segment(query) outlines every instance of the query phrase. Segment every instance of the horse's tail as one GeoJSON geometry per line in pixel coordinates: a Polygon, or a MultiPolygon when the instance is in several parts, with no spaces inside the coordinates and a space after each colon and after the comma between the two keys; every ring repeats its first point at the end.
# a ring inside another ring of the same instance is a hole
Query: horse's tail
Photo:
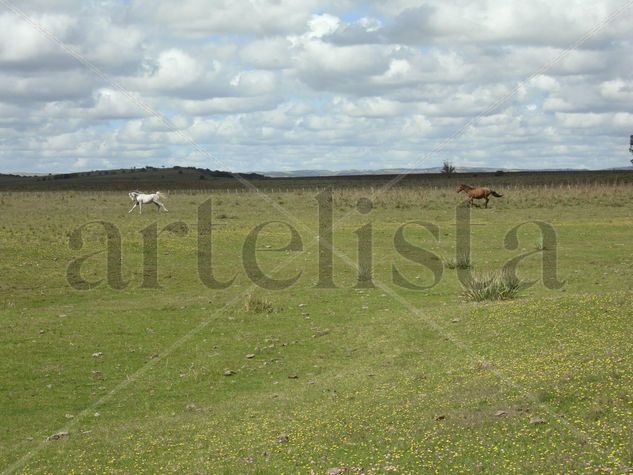
{"type": "Polygon", "coordinates": [[[503,195],[496,192],[497,191],[491,190],[491,192],[492,196],[497,197],[502,197],[503,195]]]}

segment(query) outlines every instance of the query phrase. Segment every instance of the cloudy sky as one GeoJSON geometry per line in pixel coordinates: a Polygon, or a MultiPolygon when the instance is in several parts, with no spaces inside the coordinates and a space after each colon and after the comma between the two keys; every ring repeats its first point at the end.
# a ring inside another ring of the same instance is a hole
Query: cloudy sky
{"type": "Polygon", "coordinates": [[[628,138],[633,132],[633,10],[632,0],[400,0],[359,2],[350,0],[168,0],[40,1],[0,0],[0,172],[54,172],[152,165],[183,165],[238,171],[316,169],[365,169],[438,166],[446,159],[459,166],[604,168],[629,165],[628,138]]]}

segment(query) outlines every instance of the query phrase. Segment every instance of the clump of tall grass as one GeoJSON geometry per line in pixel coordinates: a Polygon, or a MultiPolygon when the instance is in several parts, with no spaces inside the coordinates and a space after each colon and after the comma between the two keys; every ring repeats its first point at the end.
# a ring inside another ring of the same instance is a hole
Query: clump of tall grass
{"type": "Polygon", "coordinates": [[[372,281],[372,268],[363,264],[358,265],[358,283],[360,284],[364,284],[371,283],[372,281]]]}
{"type": "Polygon", "coordinates": [[[272,313],[276,310],[272,303],[266,299],[262,297],[257,296],[253,294],[248,294],[246,297],[244,306],[246,313],[272,313]]]}
{"type": "Polygon", "coordinates": [[[468,255],[463,253],[459,253],[455,258],[445,258],[444,263],[445,267],[449,269],[468,269],[472,267],[472,263],[468,255]]]}
{"type": "Polygon", "coordinates": [[[471,301],[500,300],[507,300],[516,297],[522,286],[522,281],[512,272],[506,269],[501,269],[503,270],[490,273],[475,275],[464,286],[464,299],[471,301]]]}

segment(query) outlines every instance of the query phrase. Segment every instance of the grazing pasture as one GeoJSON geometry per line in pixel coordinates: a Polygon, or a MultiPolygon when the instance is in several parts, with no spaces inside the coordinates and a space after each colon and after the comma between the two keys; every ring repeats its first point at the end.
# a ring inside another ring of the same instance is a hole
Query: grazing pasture
{"type": "Polygon", "coordinates": [[[169,214],[148,207],[142,215],[130,213],[127,191],[0,191],[0,361],[0,467],[11,472],[95,472],[324,473],[359,473],[437,473],[482,471],[488,473],[623,472],[633,467],[633,291],[633,185],[626,183],[531,184],[478,182],[471,177],[469,184],[493,185],[504,197],[490,202],[488,209],[471,208],[471,255],[466,259],[456,247],[456,206],[464,200],[451,181],[433,186],[399,187],[374,195],[368,186],[333,191],[333,286],[323,286],[316,236],[321,232],[316,190],[258,193],[164,189],[169,214]],[[492,274],[513,257],[534,252],[517,264],[520,280],[537,282],[504,300],[471,301],[457,273],[492,274]],[[556,270],[563,287],[549,288],[543,284],[542,256],[549,250],[535,224],[519,228],[517,247],[508,250],[503,239],[512,228],[527,221],[547,222],[556,231],[556,270]],[[199,205],[212,198],[211,232],[213,277],[219,282],[235,281],[224,288],[209,288],[199,276],[199,258],[210,254],[199,247],[199,205]],[[106,269],[107,236],[101,223],[87,224],[78,240],[77,227],[96,221],[110,222],[120,235],[121,259],[106,269]],[[424,221],[430,228],[412,224],[401,230],[407,242],[430,253],[423,266],[393,244],[401,225],[415,221],[424,221]],[[258,268],[272,278],[297,280],[285,289],[268,290],[252,283],[258,268]],[[74,277],[98,284],[82,291],[70,285],[66,274],[73,262],[81,272],[74,277]],[[428,289],[405,288],[394,276],[394,269],[409,282],[428,289]],[[254,228],[268,221],[251,248],[248,243],[254,228]],[[298,246],[287,224],[292,225],[301,240],[298,246]],[[432,270],[442,271],[436,286],[432,270]],[[364,265],[370,248],[371,267],[364,265]]]}

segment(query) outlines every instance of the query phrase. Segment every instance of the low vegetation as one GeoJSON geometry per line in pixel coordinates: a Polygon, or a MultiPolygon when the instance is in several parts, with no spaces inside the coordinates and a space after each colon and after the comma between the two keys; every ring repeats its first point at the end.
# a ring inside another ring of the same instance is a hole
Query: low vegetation
{"type": "Polygon", "coordinates": [[[271,302],[265,298],[260,297],[252,294],[248,294],[246,298],[244,306],[244,310],[248,313],[273,313],[275,310],[275,308],[271,302]]]}
{"type": "Polygon", "coordinates": [[[473,301],[496,300],[508,300],[516,297],[521,288],[521,280],[511,271],[504,269],[498,271],[475,275],[465,283],[464,297],[468,300],[473,301]]]}
{"type": "Polygon", "coordinates": [[[497,182],[468,179],[504,193],[486,209],[472,208],[468,236],[476,272],[457,253],[456,207],[461,201],[452,181],[382,190],[378,184],[339,183],[333,194],[331,283],[328,279],[327,255],[318,246],[318,209],[315,188],[242,193],[165,187],[169,211],[126,214],[132,203],[122,191],[1,191],[0,366],[0,468],[21,473],[93,472],[300,473],[435,473],[623,473],[633,468],[633,344],[629,334],[633,311],[633,242],[631,236],[633,184],[579,183],[573,174],[564,179],[573,184],[521,183],[507,172],[497,182]],[[212,197],[211,248],[199,249],[198,207],[212,197]],[[557,261],[543,260],[553,249],[539,249],[540,230],[532,221],[548,222],[556,231],[557,261]],[[108,236],[100,222],[111,223],[120,237],[121,255],[106,273],[108,236]],[[372,265],[358,268],[359,229],[372,234],[372,265]],[[293,282],[278,289],[257,287],[249,276],[255,266],[269,278],[293,282]],[[82,257],[80,277],[93,284],[88,290],[75,290],[67,281],[67,271],[82,257]],[[516,293],[520,283],[500,271],[509,260],[520,258],[515,272],[519,280],[535,284],[516,293]],[[244,265],[245,241],[264,222],[254,247],[255,259],[244,265]],[[554,266],[561,288],[548,287],[541,272],[554,266]],[[411,252],[396,249],[393,238],[405,223],[403,234],[411,252]],[[506,235],[517,226],[517,247],[507,246],[506,235]],[[211,273],[199,268],[199,258],[211,257],[211,273]],[[475,278],[465,290],[459,277],[472,272],[475,278]],[[372,209],[356,207],[361,198],[371,198],[372,209]],[[449,273],[442,256],[457,256],[449,273]],[[156,230],[156,248],[143,247],[156,230]],[[291,247],[291,225],[301,237],[291,247]],[[68,241],[82,224],[81,240],[68,241]]]}
{"type": "Polygon", "coordinates": [[[445,258],[444,263],[445,267],[449,269],[470,269],[472,266],[469,255],[459,252],[456,258],[445,258]]]}

